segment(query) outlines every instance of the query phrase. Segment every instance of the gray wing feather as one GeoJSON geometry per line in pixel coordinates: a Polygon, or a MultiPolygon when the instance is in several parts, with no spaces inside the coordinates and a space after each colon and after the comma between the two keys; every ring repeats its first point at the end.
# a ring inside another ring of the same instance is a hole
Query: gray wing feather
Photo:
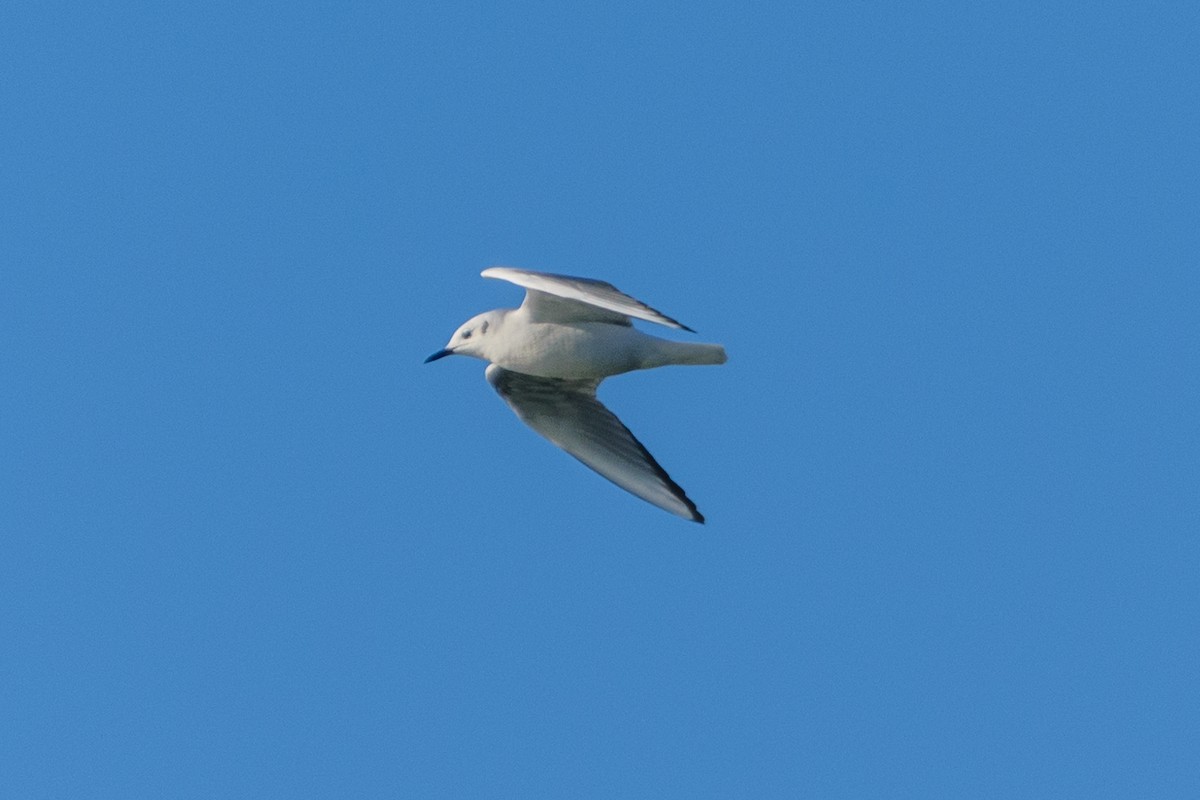
{"type": "Polygon", "coordinates": [[[524,306],[540,321],[584,321],[595,319],[596,312],[582,309],[578,305],[613,312],[602,317],[602,321],[628,324],[626,317],[632,317],[692,332],[693,330],[617,289],[609,283],[597,280],[504,267],[491,267],[480,273],[484,277],[505,280],[528,290],[524,306]]]}
{"type": "Polygon", "coordinates": [[[486,372],[487,380],[524,423],[590,468],[627,491],[665,510],[690,520],[703,523],[704,519],[694,504],[617,417],[595,398],[596,380],[572,380],[536,377],[490,365],[486,372]]]}

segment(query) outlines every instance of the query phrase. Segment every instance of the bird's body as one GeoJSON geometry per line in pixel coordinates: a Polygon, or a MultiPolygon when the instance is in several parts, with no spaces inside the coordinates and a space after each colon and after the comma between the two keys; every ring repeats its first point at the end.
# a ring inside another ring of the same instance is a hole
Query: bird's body
{"type": "Polygon", "coordinates": [[[485,360],[511,370],[540,377],[575,379],[599,379],[636,370],[675,364],[717,364],[725,361],[723,349],[715,345],[675,342],[646,334],[631,326],[591,321],[556,323],[531,321],[525,308],[500,310],[496,324],[503,336],[486,336],[481,352],[485,360]]]}
{"type": "Polygon", "coordinates": [[[694,504],[620,421],[594,397],[596,388],[604,378],[631,371],[675,364],[723,364],[727,358],[721,345],[675,342],[646,334],[632,327],[632,317],[690,331],[687,327],[600,281],[495,266],[481,273],[526,287],[526,299],[518,309],[496,309],[473,317],[457,329],[446,348],[428,357],[427,362],[452,354],[468,355],[490,362],[485,377],[523,422],[591,468],[628,491],[664,509],[697,522],[704,521],[694,504]]]}

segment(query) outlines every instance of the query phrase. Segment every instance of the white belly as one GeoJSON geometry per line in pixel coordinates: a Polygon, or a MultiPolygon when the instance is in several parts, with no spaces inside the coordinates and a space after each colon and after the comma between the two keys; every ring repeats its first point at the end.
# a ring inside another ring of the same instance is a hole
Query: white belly
{"type": "Polygon", "coordinates": [[[584,322],[569,325],[541,323],[520,325],[519,334],[507,328],[504,346],[490,359],[503,368],[537,376],[578,379],[601,378],[644,367],[643,355],[648,342],[659,341],[632,328],[613,324],[584,322]]]}

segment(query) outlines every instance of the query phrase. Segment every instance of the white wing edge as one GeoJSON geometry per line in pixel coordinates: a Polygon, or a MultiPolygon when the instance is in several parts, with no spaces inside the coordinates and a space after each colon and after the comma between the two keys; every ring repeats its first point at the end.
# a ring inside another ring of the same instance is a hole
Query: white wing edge
{"type": "Polygon", "coordinates": [[[503,280],[526,289],[531,289],[669,327],[694,332],[691,328],[624,293],[609,283],[592,279],[546,273],[509,267],[495,266],[481,271],[481,277],[503,280]]]}

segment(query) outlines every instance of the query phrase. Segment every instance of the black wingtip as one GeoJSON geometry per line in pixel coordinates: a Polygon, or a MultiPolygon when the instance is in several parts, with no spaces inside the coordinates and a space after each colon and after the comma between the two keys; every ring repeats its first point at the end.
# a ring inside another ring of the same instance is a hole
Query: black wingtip
{"type": "Polygon", "coordinates": [[[685,505],[689,514],[686,519],[701,524],[705,524],[705,518],[698,510],[695,503],[689,498],[683,489],[665,470],[624,424],[617,420],[643,455],[647,462],[665,484],[674,497],[685,505]]]}

